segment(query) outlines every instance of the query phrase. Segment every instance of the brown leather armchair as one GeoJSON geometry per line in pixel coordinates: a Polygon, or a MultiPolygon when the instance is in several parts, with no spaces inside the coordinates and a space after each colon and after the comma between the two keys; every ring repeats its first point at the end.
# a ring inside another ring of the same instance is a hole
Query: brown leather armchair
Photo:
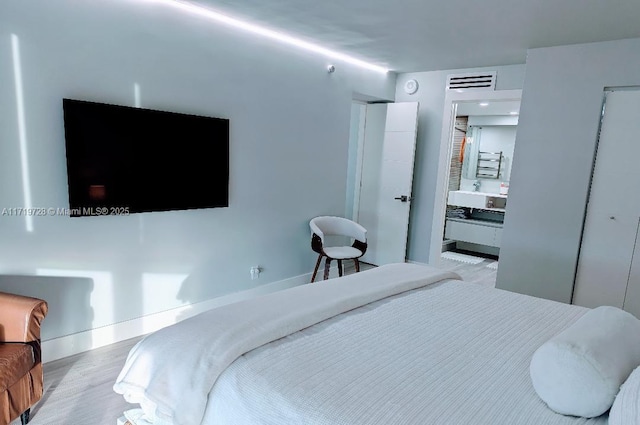
{"type": "Polygon", "coordinates": [[[41,346],[40,335],[41,323],[48,311],[48,304],[43,300],[0,292],[0,425],[5,425],[20,416],[23,424],[29,423],[30,409],[43,395],[43,372],[41,358],[41,346]]]}

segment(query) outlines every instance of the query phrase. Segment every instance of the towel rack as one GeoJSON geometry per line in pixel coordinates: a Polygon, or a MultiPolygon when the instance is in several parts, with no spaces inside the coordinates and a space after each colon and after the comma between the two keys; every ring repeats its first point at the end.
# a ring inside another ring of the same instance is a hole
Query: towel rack
{"type": "Polygon", "coordinates": [[[503,158],[502,151],[498,152],[494,152],[478,151],[476,175],[477,178],[498,179],[500,176],[501,167],[503,158]]]}

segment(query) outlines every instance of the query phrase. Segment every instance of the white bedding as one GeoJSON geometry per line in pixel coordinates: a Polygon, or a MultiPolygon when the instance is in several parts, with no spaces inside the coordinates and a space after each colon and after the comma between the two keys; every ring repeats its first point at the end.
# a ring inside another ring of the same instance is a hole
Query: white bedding
{"type": "MultiPolygon", "coordinates": [[[[606,424],[607,417],[589,419],[568,417],[553,412],[536,395],[530,381],[529,365],[533,352],[543,343],[579,318],[587,309],[483,287],[454,280],[445,280],[431,285],[419,285],[414,289],[375,301],[287,334],[239,355],[216,379],[204,408],[202,425],[283,425],[290,424],[321,425],[414,425],[430,424],[517,425],[606,424]]],[[[405,280],[414,273],[423,273],[432,269],[402,264],[361,272],[349,280],[320,282],[314,286],[343,284],[338,290],[349,292],[351,285],[405,276],[405,280]]],[[[201,365],[178,357],[172,363],[179,371],[188,368],[200,370],[201,365]]],[[[190,395],[184,386],[172,389],[183,394],[177,407],[188,408],[182,402],[190,395]]],[[[432,280],[446,279],[452,275],[432,275],[432,280]]],[[[175,420],[176,425],[201,423],[175,420]]],[[[321,300],[310,297],[307,302],[312,305],[321,300]]],[[[282,315],[292,306],[280,306],[282,315]]],[[[183,352],[191,345],[183,341],[183,352]]],[[[142,346],[133,352],[146,352],[142,346]]]]}
{"type": "Polygon", "coordinates": [[[345,312],[384,298],[431,284],[447,278],[458,278],[457,274],[426,267],[401,263],[389,265],[357,274],[316,284],[301,286],[217,308],[162,329],[147,336],[132,348],[114,386],[114,391],[123,395],[128,402],[140,404],[147,420],[156,424],[197,425],[202,423],[209,394],[219,375],[239,356],[253,349],[345,312]]]}
{"type": "Polygon", "coordinates": [[[205,424],[262,425],[302,424],[309,425],[393,425],[397,424],[428,425],[544,425],[607,424],[607,416],[591,419],[564,416],[551,411],[533,390],[529,375],[529,364],[533,353],[540,345],[583,315],[587,309],[521,295],[458,281],[448,281],[396,296],[344,314],[256,349],[240,357],[219,378],[210,396],[205,424]]]}

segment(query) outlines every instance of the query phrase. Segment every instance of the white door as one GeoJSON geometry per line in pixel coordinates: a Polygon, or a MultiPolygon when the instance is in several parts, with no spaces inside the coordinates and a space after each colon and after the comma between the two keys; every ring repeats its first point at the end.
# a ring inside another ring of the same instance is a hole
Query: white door
{"type": "Polygon", "coordinates": [[[416,141],[417,132],[418,102],[404,102],[402,103],[376,104],[367,105],[361,179],[359,206],[357,221],[367,229],[368,249],[362,261],[372,264],[379,265],[405,261],[416,141]]]}
{"type": "Polygon", "coordinates": [[[636,257],[640,257],[640,248],[637,244],[640,213],[640,199],[638,192],[640,173],[637,163],[640,153],[640,144],[637,140],[640,130],[640,91],[615,91],[607,94],[587,210],[574,291],[573,303],[588,307],[610,305],[629,310],[636,315],[640,314],[640,279],[636,257]]]}

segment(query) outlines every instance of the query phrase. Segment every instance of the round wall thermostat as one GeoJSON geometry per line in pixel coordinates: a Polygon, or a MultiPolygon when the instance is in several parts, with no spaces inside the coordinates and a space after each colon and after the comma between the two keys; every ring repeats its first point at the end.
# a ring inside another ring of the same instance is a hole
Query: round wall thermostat
{"type": "Polygon", "coordinates": [[[418,83],[415,79],[411,79],[406,82],[404,86],[404,91],[408,94],[413,94],[417,92],[418,88],[418,83]]]}

